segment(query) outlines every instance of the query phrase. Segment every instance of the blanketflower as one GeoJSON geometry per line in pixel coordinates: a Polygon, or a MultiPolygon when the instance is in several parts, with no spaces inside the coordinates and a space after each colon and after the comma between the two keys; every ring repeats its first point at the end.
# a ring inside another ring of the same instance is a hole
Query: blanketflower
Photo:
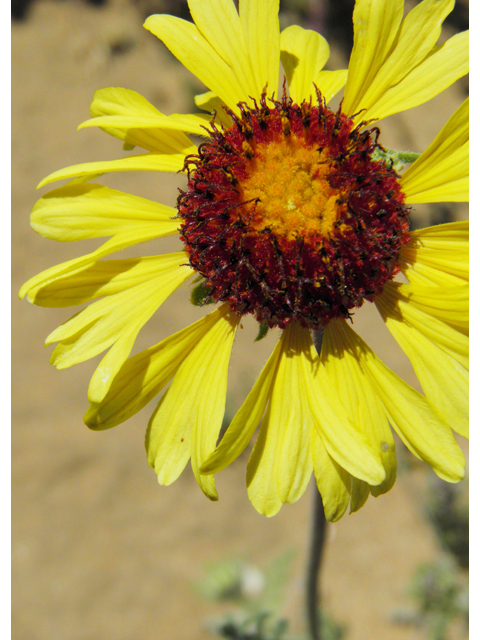
{"type": "Polygon", "coordinates": [[[188,0],[194,24],[169,15],[153,15],[144,23],[210,91],[195,98],[198,107],[209,113],[165,116],[135,92],[114,87],[96,92],[86,126],[96,126],[124,141],[126,150],[138,146],[147,152],[117,160],[77,165],[51,174],[40,185],[67,178],[71,182],[43,196],[33,208],[32,228],[47,238],[63,241],[112,236],[95,251],[44,271],[24,284],[19,295],[41,306],[65,307],[92,302],[49,335],[46,344],[58,342],[50,362],[62,369],[107,351],[92,377],[85,423],[92,429],[108,429],[130,418],[171,382],[150,419],[146,440],[148,459],[162,485],[171,484],[190,460],[199,486],[211,500],[218,499],[213,474],[225,468],[246,448],[259,424],[259,433],[247,466],[248,495],[257,510],[269,516],[302,496],[313,470],[329,521],[361,508],[370,493],[376,497],[392,488],[397,471],[393,428],[413,454],[429,463],[440,477],[455,483],[464,476],[464,457],[451,431],[467,436],[468,298],[468,223],[458,222],[409,231],[409,204],[468,200],[468,100],[462,104],[423,153],[401,176],[395,157],[380,146],[375,121],[426,102],[468,72],[468,33],[459,33],[437,47],[442,22],[454,6],[454,0],[424,0],[403,19],[403,0],[357,0],[354,12],[354,44],[348,70],[324,71],[330,47],[320,34],[294,26],[279,32],[278,0],[240,0],[239,14],[231,0],[188,0]],[[281,327],[281,338],[218,446],[217,442],[224,414],[229,358],[241,317],[253,314],[262,334],[270,327],[281,327]],[[194,275],[196,303],[216,302],[216,309],[151,348],[129,357],[139,330],[170,294],[194,275]],[[366,301],[374,302],[386,325],[410,360],[425,394],[419,393],[388,369],[350,326],[351,312],[366,301]],[[186,190],[179,195],[177,209],[90,182],[106,172],[138,170],[177,172],[185,168],[188,175],[186,190]],[[178,232],[185,249],[172,254],[113,260],[103,259],[127,247],[178,232]],[[321,354],[317,356],[311,331],[324,330],[321,354]],[[344,86],[344,96],[338,111],[325,106],[344,86]],[[199,148],[188,135],[204,136],[199,148]],[[402,271],[408,283],[393,280],[402,271]],[[279,78],[281,61],[287,79],[279,78]]]}

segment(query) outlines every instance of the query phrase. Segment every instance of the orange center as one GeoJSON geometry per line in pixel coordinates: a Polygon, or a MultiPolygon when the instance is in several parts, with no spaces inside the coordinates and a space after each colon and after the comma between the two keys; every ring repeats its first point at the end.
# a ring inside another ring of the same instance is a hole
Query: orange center
{"type": "Polygon", "coordinates": [[[328,157],[325,151],[320,153],[315,146],[306,146],[304,138],[291,135],[285,138],[255,145],[254,154],[248,165],[248,177],[241,182],[241,200],[246,201],[257,201],[249,206],[252,213],[250,226],[259,231],[268,228],[276,235],[292,241],[300,235],[306,238],[316,235],[327,236],[331,231],[339,213],[337,201],[340,195],[339,191],[330,187],[326,179],[329,167],[328,157]]]}

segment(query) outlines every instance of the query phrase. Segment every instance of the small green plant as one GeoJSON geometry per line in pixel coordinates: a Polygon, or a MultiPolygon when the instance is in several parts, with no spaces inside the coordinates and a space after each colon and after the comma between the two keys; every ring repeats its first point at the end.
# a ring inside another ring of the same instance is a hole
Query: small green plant
{"type": "MultiPolygon", "coordinates": [[[[227,559],[211,565],[204,579],[196,585],[197,591],[209,600],[229,602],[235,605],[234,609],[217,619],[211,621],[207,624],[214,635],[231,640],[309,640],[307,635],[288,635],[288,622],[280,613],[291,565],[294,555],[292,551],[287,551],[277,557],[263,572],[257,567],[236,559],[227,559]]],[[[322,633],[322,640],[342,640],[344,636],[344,629],[336,623],[326,614],[322,612],[320,618],[322,633]]]]}
{"type": "Polygon", "coordinates": [[[416,615],[418,623],[425,626],[428,631],[428,638],[432,640],[447,640],[449,636],[449,629],[453,621],[459,620],[465,623],[465,632],[468,621],[468,584],[463,584],[457,568],[451,557],[445,556],[438,561],[419,566],[414,576],[410,588],[410,592],[418,607],[416,615]]]}

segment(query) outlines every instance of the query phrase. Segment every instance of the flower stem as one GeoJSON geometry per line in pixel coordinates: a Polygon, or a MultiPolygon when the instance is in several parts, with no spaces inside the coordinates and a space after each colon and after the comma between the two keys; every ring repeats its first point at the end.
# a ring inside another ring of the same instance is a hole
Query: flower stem
{"type": "MultiPolygon", "coordinates": [[[[312,640],[321,640],[322,636],[321,629],[321,624],[318,587],[322,556],[325,540],[326,522],[321,495],[315,485],[314,491],[309,552],[308,556],[306,578],[306,609],[309,634],[312,640]]],[[[314,332],[313,337],[316,350],[320,355],[323,338],[323,328],[314,332]]]]}
{"type": "Polygon", "coordinates": [[[322,556],[325,538],[326,522],[321,496],[316,486],[314,488],[310,546],[308,558],[306,581],[306,605],[308,628],[310,636],[312,640],[322,640],[321,628],[320,601],[318,587],[322,556]]]}

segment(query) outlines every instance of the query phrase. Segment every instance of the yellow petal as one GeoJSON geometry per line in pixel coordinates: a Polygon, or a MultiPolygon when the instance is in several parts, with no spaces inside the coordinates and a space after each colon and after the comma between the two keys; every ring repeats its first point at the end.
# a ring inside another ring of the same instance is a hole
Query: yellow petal
{"type": "Polygon", "coordinates": [[[159,153],[164,152],[166,140],[163,131],[177,131],[205,137],[209,134],[205,129],[209,125],[211,118],[204,114],[192,115],[178,115],[174,114],[167,116],[159,114],[146,116],[106,116],[94,118],[86,121],[79,125],[78,129],[98,126],[103,129],[114,128],[119,131],[118,137],[133,145],[139,145],[146,149],[159,153]],[[140,142],[139,134],[145,137],[140,142]],[[148,142],[149,136],[156,137],[148,142]],[[162,136],[158,135],[158,131],[162,131],[162,136]],[[128,130],[140,130],[132,132],[128,130]]]}
{"type": "Polygon", "coordinates": [[[245,401],[237,412],[218,446],[201,467],[201,473],[216,473],[222,470],[241,454],[249,442],[262,418],[271,394],[271,390],[277,369],[279,359],[282,354],[282,343],[279,341],[257,380],[245,401]]]}
{"type": "Polygon", "coordinates": [[[452,483],[464,478],[465,462],[463,454],[454,438],[450,428],[428,400],[403,381],[380,361],[371,350],[344,321],[337,324],[336,331],[343,334],[342,339],[359,361],[360,365],[367,375],[384,407],[391,424],[400,437],[413,454],[430,464],[438,476],[452,483]]]}
{"type": "Polygon", "coordinates": [[[98,297],[112,295],[133,287],[157,275],[159,271],[164,270],[167,263],[171,263],[174,268],[188,263],[188,256],[184,251],[173,254],[117,260],[105,260],[97,261],[63,277],[58,278],[47,285],[29,292],[28,299],[38,305],[48,307],[65,307],[78,305],[89,302],[98,297]]]}
{"type": "Polygon", "coordinates": [[[339,464],[350,473],[356,477],[375,485],[379,484],[385,480],[385,471],[382,464],[380,443],[367,440],[365,433],[358,429],[351,421],[347,411],[339,398],[339,391],[327,374],[325,367],[318,359],[310,337],[310,348],[308,354],[303,354],[302,361],[304,372],[304,383],[315,426],[329,455],[339,464]],[[315,362],[315,372],[311,366],[315,362]]]}
{"type": "Polygon", "coordinates": [[[90,113],[93,118],[104,116],[148,115],[160,115],[160,113],[147,99],[137,92],[127,89],[115,87],[99,89],[95,92],[93,100],[90,106],[90,113]]]}
{"type": "Polygon", "coordinates": [[[410,232],[411,237],[421,240],[422,246],[429,248],[433,248],[441,250],[457,250],[461,247],[457,244],[460,242],[464,244],[463,248],[468,248],[469,221],[458,221],[449,223],[428,227],[410,232]]]}
{"type": "Polygon", "coordinates": [[[178,172],[183,169],[186,155],[196,152],[196,147],[190,143],[190,146],[181,153],[162,154],[152,153],[147,153],[140,155],[134,155],[116,160],[84,163],[65,168],[54,172],[45,178],[39,183],[38,188],[55,181],[69,178],[94,176],[106,173],[124,171],[149,171],[178,172]]]}
{"type": "Polygon", "coordinates": [[[279,494],[282,501],[293,503],[303,495],[312,473],[313,468],[310,451],[310,439],[313,422],[303,384],[303,360],[311,342],[310,332],[296,323],[292,323],[284,330],[283,355],[279,362],[273,387],[270,408],[270,419],[268,427],[277,431],[279,439],[277,453],[277,478],[279,494]]]}
{"type": "Polygon", "coordinates": [[[348,74],[348,70],[334,70],[336,71],[323,70],[316,75],[313,81],[316,87],[317,87],[327,103],[342,89],[346,82],[348,74]]]}
{"type": "Polygon", "coordinates": [[[442,177],[438,177],[438,184],[427,188],[420,193],[406,199],[407,204],[414,203],[453,202],[469,202],[469,176],[456,179],[452,179],[452,175],[457,172],[462,173],[468,172],[468,143],[460,152],[443,166],[438,166],[439,176],[445,176],[446,183],[441,184],[442,177]],[[453,162],[457,161],[456,166],[453,162]]]}
{"type": "Polygon", "coordinates": [[[452,115],[433,141],[421,155],[404,173],[401,180],[404,189],[408,186],[416,186],[415,180],[420,178],[438,162],[448,158],[451,153],[455,151],[469,140],[469,99],[467,98],[452,115]]]}
{"type": "Polygon", "coordinates": [[[386,91],[374,105],[361,115],[361,120],[381,119],[393,114],[404,111],[424,103],[431,99],[454,83],[458,79],[468,73],[468,30],[452,37],[416,67],[399,83],[386,91]]]}
{"type": "Polygon", "coordinates": [[[464,367],[468,369],[469,342],[468,336],[434,317],[416,308],[408,302],[408,298],[402,296],[400,283],[391,282],[386,284],[381,299],[388,299],[388,305],[398,310],[398,311],[407,323],[421,333],[426,339],[440,347],[448,354],[460,363],[464,367]]]}
{"type": "Polygon", "coordinates": [[[267,515],[273,515],[280,499],[280,504],[298,500],[305,490],[313,470],[310,448],[310,436],[313,423],[303,384],[303,367],[304,349],[308,349],[311,341],[309,332],[296,323],[291,323],[283,332],[280,342],[281,353],[278,362],[269,405],[266,415],[261,425],[260,434],[251,456],[247,470],[247,483],[249,496],[256,509],[267,515]]]}
{"type": "Polygon", "coordinates": [[[458,331],[468,335],[468,324],[469,298],[468,285],[446,288],[435,286],[430,287],[424,286],[404,284],[398,284],[397,291],[397,295],[401,296],[406,302],[421,311],[449,325],[458,331]]]}
{"type": "MultiPolygon", "coordinates": [[[[350,513],[353,513],[359,510],[364,505],[368,498],[370,494],[371,489],[369,484],[361,480],[352,477],[351,495],[350,508],[350,513]]],[[[384,489],[382,492],[383,493],[387,492],[384,489]]],[[[381,486],[385,485],[383,482],[381,486]]]]}
{"type": "Polygon", "coordinates": [[[443,161],[436,164],[429,173],[423,171],[419,179],[418,190],[414,192],[412,187],[407,185],[406,192],[406,202],[410,204],[424,202],[469,201],[469,143],[467,142],[459,148],[453,151],[443,161]]]}
{"type": "Polygon", "coordinates": [[[34,302],[38,291],[50,283],[59,278],[76,272],[80,269],[95,262],[97,260],[117,251],[157,238],[162,235],[170,235],[168,234],[162,234],[162,229],[160,225],[153,223],[133,229],[131,232],[124,232],[116,234],[95,251],[85,255],[60,264],[50,268],[33,277],[22,286],[18,295],[21,300],[27,293],[29,301],[34,302]]]}
{"type": "Polygon", "coordinates": [[[244,91],[235,72],[214,48],[194,24],[173,16],[163,15],[153,15],[146,19],[144,26],[162,41],[180,62],[220,98],[223,102],[233,110],[238,113],[237,104],[248,96],[244,91]]]}
{"type": "Polygon", "coordinates": [[[260,98],[261,92],[265,82],[257,84],[246,43],[245,37],[240,19],[234,4],[231,0],[189,0],[189,8],[193,19],[200,32],[218,54],[228,65],[232,70],[243,92],[245,97],[260,98]]]}
{"type": "MultiPolygon", "coordinates": [[[[132,332],[137,333],[169,295],[194,273],[190,266],[180,266],[180,260],[184,261],[184,255],[178,257],[173,263],[168,260],[159,263],[157,271],[146,274],[143,282],[97,301],[85,308],[55,330],[47,337],[46,344],[60,342],[52,353],[51,362],[58,368],[63,369],[96,356],[117,341],[125,334],[132,332]]],[[[124,358],[128,356],[129,349],[124,358]]]]}
{"type": "Polygon", "coordinates": [[[114,378],[121,368],[123,364],[128,358],[133,347],[138,333],[138,327],[134,325],[130,327],[126,327],[117,340],[106,353],[97,367],[90,381],[88,389],[88,398],[89,402],[100,402],[104,399],[110,388],[114,378]]]}
{"type": "Polygon", "coordinates": [[[452,429],[464,436],[468,437],[468,371],[455,359],[433,343],[420,332],[406,322],[400,310],[388,296],[382,295],[376,298],[375,303],[392,335],[410,360],[425,394],[434,407],[444,416],[452,429]]]}
{"type": "Polygon", "coordinates": [[[224,310],[220,308],[154,346],[128,359],[124,364],[115,378],[107,395],[101,403],[92,403],[84,418],[85,423],[89,428],[97,430],[107,429],[120,424],[139,411],[156,395],[160,392],[173,376],[187,355],[201,339],[223,316],[224,310]]]}
{"type": "Polygon", "coordinates": [[[105,88],[96,92],[90,110],[93,120],[79,126],[99,126],[108,133],[122,140],[131,148],[138,146],[156,153],[169,153],[182,152],[193,146],[191,142],[180,129],[175,130],[171,127],[158,126],[158,119],[168,122],[168,117],[162,114],[142,96],[134,91],[120,88],[105,88]]]}
{"type": "MultiPolygon", "coordinates": [[[[137,319],[137,322],[131,324],[130,328],[125,327],[118,339],[109,350],[96,369],[90,381],[88,391],[88,401],[97,403],[102,401],[107,393],[115,376],[129,355],[136,339],[139,329],[139,323],[137,319]]],[[[182,262],[182,254],[172,254],[169,256],[161,256],[165,259],[161,265],[157,264],[157,274],[163,270],[167,276],[160,284],[156,299],[158,309],[158,302],[162,303],[170,294],[169,292],[172,286],[180,286],[192,273],[186,276],[185,267],[178,269],[178,265],[182,262]],[[175,266],[178,271],[168,283],[168,272],[167,261],[175,261],[175,266]],[[161,291],[161,297],[157,296],[161,291]],[[175,285],[178,280],[179,284],[175,285]]],[[[148,319],[145,315],[142,321],[142,326],[148,319]]],[[[117,281],[116,288],[120,287],[117,281]]]]}
{"type": "Polygon", "coordinates": [[[294,25],[282,31],[280,38],[281,56],[281,61],[288,81],[290,97],[299,105],[304,99],[308,102],[310,98],[315,99],[316,95],[313,83],[319,72],[324,66],[330,55],[330,51],[328,43],[321,35],[314,31],[304,29],[298,26],[294,25]]]}
{"type": "Polygon", "coordinates": [[[233,122],[230,116],[226,112],[224,108],[225,104],[216,96],[214,92],[210,91],[195,96],[194,100],[197,107],[206,111],[215,116],[215,121],[217,121],[227,129],[231,127],[233,122]]]}
{"type": "MultiPolygon", "coordinates": [[[[148,424],[145,440],[145,445],[150,466],[156,471],[159,484],[169,486],[181,475],[191,457],[192,439],[192,428],[190,422],[181,423],[177,422],[173,425],[164,422],[163,425],[157,418],[157,411],[162,405],[158,405],[156,410],[151,417],[148,424]],[[150,436],[152,430],[157,441],[150,442],[150,436]],[[154,463],[158,453],[158,464],[154,463]]],[[[211,499],[217,500],[218,496],[207,496],[211,499]]]]}
{"type": "Polygon", "coordinates": [[[400,181],[408,203],[468,200],[468,173],[469,103],[468,98],[455,112],[434,140],[414,163],[403,174],[400,181]],[[467,186],[463,192],[458,191],[459,184],[467,186]]]}
{"type": "Polygon", "coordinates": [[[271,517],[279,511],[283,504],[279,494],[277,479],[277,447],[279,435],[274,432],[273,428],[269,429],[270,419],[270,405],[262,422],[257,440],[251,454],[247,467],[247,489],[249,498],[252,504],[259,513],[271,517]]]}
{"type": "Polygon", "coordinates": [[[128,232],[147,225],[157,224],[162,237],[175,233],[180,225],[175,219],[177,212],[174,208],[140,197],[114,190],[98,184],[69,184],[46,194],[36,202],[31,215],[31,225],[34,230],[45,237],[64,242],[112,235],[122,232],[128,232]]]}
{"type": "Polygon", "coordinates": [[[404,261],[399,263],[402,271],[406,276],[410,283],[415,285],[428,286],[437,285],[435,286],[449,287],[460,286],[466,283],[465,279],[431,266],[422,262],[418,261],[411,265],[404,261]]]}
{"type": "Polygon", "coordinates": [[[277,95],[279,79],[280,40],[278,15],[279,7],[279,0],[263,0],[259,2],[255,0],[241,0],[239,8],[240,18],[258,88],[262,90],[267,86],[267,93],[270,97],[274,91],[277,95]]]}
{"type": "Polygon", "coordinates": [[[321,495],[326,519],[332,522],[338,521],[345,513],[350,500],[350,494],[351,478],[350,474],[341,467],[328,453],[320,437],[314,428],[311,437],[311,450],[317,487],[321,495]]]}
{"type": "Polygon", "coordinates": [[[440,36],[442,22],[451,11],[455,0],[424,0],[410,11],[401,25],[392,48],[375,75],[362,90],[362,98],[356,109],[364,108],[368,110],[366,114],[362,114],[362,119],[369,119],[369,111],[373,114],[377,112],[377,103],[387,91],[399,84],[408,74],[430,54],[440,36]]]}
{"type": "Polygon", "coordinates": [[[469,222],[456,222],[435,226],[412,232],[410,242],[401,250],[402,269],[412,283],[416,284],[414,279],[416,274],[431,279],[438,285],[446,286],[448,282],[465,284],[469,278],[469,222]],[[449,279],[447,276],[453,276],[455,280],[449,279]]]}
{"type": "Polygon", "coordinates": [[[357,0],[353,13],[354,33],[354,44],[350,58],[348,78],[346,84],[342,109],[346,114],[351,116],[361,109],[361,100],[368,89],[375,79],[384,62],[388,56],[397,34],[403,15],[403,0],[357,0]]]}
{"type": "Polygon", "coordinates": [[[181,473],[190,455],[195,476],[203,492],[212,500],[218,499],[213,476],[200,476],[199,467],[213,449],[219,434],[224,414],[229,360],[235,334],[240,318],[229,311],[229,305],[223,305],[215,323],[201,338],[196,346],[187,354],[175,375],[172,383],[158,405],[149,423],[146,438],[146,445],[148,462],[155,470],[161,484],[171,484],[181,473]],[[185,445],[189,440],[190,444],[188,451],[185,445]]]}
{"type": "MultiPolygon", "coordinates": [[[[385,411],[380,402],[368,378],[362,370],[358,358],[348,347],[348,343],[344,343],[342,327],[344,320],[333,320],[325,328],[321,353],[321,359],[328,375],[337,391],[338,395],[346,409],[350,419],[366,440],[376,447],[385,472],[385,479],[380,486],[372,487],[372,492],[375,496],[389,491],[395,483],[397,466],[395,450],[395,444],[385,411]]],[[[352,485],[352,512],[359,508],[358,501],[362,499],[366,489],[355,481],[352,485]]]]}

